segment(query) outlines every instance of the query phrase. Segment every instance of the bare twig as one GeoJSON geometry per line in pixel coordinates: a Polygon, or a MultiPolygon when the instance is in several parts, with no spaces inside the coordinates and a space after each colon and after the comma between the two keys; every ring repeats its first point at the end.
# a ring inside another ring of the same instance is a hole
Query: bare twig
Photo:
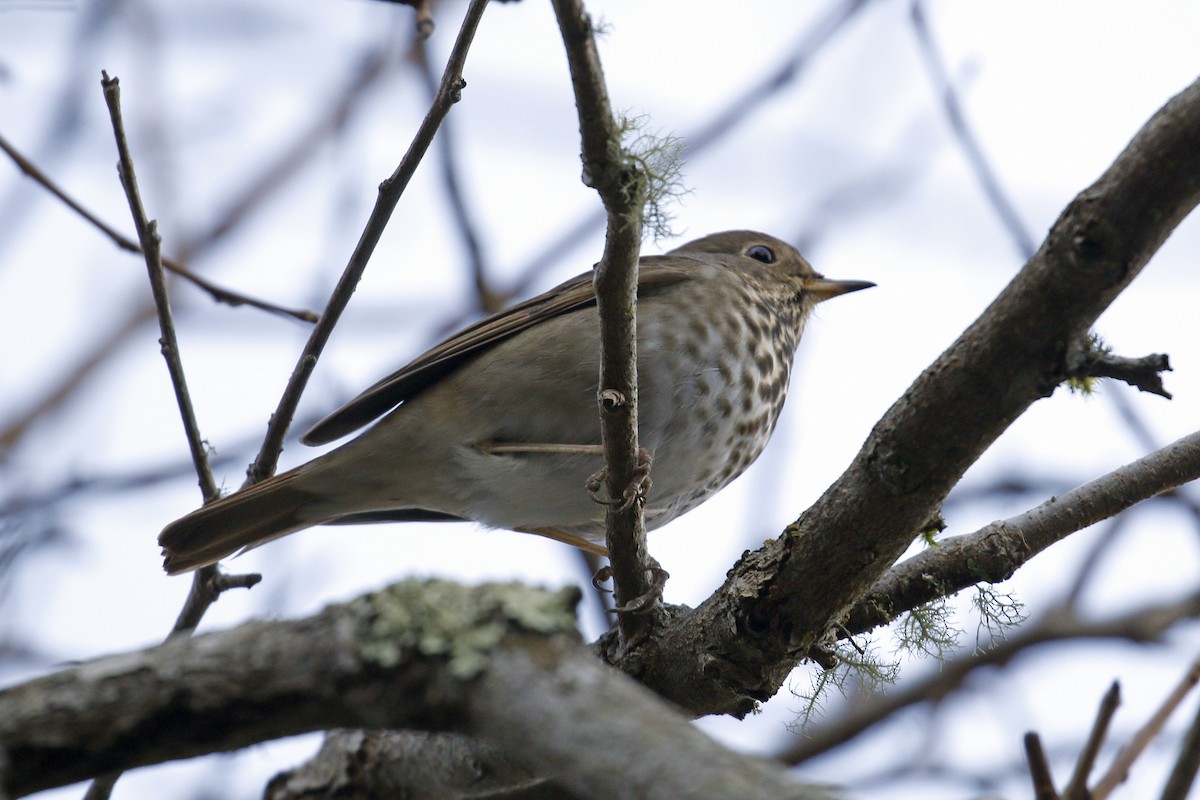
{"type": "Polygon", "coordinates": [[[184,427],[195,470],[199,479],[205,503],[217,499],[219,492],[208,464],[208,455],[194,411],[183,368],[161,260],[161,239],[158,234],[156,221],[148,219],[142,204],[133,163],[125,134],[121,112],[119,79],[108,76],[105,71],[102,78],[102,84],[111,119],[119,155],[118,174],[126,195],[148,269],[151,288],[160,327],[160,344],[167,366],[184,427]]]}
{"type": "Polygon", "coordinates": [[[1126,746],[1121,749],[1110,768],[1095,785],[1088,796],[1089,800],[1105,800],[1127,777],[1130,769],[1137,759],[1154,738],[1161,732],[1167,721],[1185,697],[1200,680],[1200,658],[1191,664],[1187,672],[1164,700],[1152,716],[1134,735],[1126,746]]]}
{"type": "Polygon", "coordinates": [[[996,212],[1023,260],[1031,258],[1037,248],[1013,205],[1001,187],[993,168],[984,154],[978,139],[972,131],[926,19],[922,0],[912,0],[910,18],[928,71],[936,89],[939,93],[951,128],[962,149],[988,200],[996,212]]]}
{"type": "MultiPolygon", "coordinates": [[[[506,298],[492,288],[490,284],[478,227],[472,218],[462,187],[454,145],[454,128],[452,120],[448,119],[442,125],[438,151],[442,181],[452,212],[452,218],[457,227],[467,254],[476,297],[476,309],[485,313],[494,313],[504,306],[506,298]]],[[[429,59],[428,50],[423,41],[419,39],[413,43],[413,54],[417,69],[432,99],[436,97],[438,84],[429,59]]]]}
{"type": "Polygon", "coordinates": [[[1076,570],[1062,601],[1065,606],[1076,607],[1085,590],[1096,573],[1098,567],[1104,557],[1121,539],[1123,534],[1130,529],[1129,522],[1133,519],[1132,512],[1121,512],[1107,521],[1102,531],[1089,548],[1076,570]]]}
{"type": "MultiPolygon", "coordinates": [[[[596,267],[594,281],[601,328],[600,415],[609,498],[624,498],[646,460],[638,445],[636,315],[638,262],[647,176],[624,156],[620,131],[611,110],[590,18],[579,0],[554,0],[553,6],[565,46],[580,125],[584,182],[598,191],[608,216],[604,255],[596,267]]],[[[607,513],[608,544],[618,607],[634,604],[654,591],[651,570],[655,566],[646,549],[642,503],[635,502],[619,507],[610,506],[607,513]]],[[[652,615],[624,614],[618,618],[623,642],[633,641],[648,632],[652,615]]]]}
{"type": "MultiPolygon", "coordinates": [[[[121,111],[119,80],[102,73],[102,87],[110,115],[119,156],[118,173],[127,198],[147,265],[154,303],[160,326],[160,345],[166,362],[205,503],[218,499],[219,492],[208,463],[208,455],[193,408],[180,355],[164,274],[156,223],[148,218],[142,205],[132,158],[125,133],[121,111]]],[[[258,575],[246,575],[220,582],[215,566],[205,571],[198,571],[184,608],[169,637],[192,631],[205,611],[224,589],[240,586],[248,588],[261,580],[258,575]]],[[[89,786],[85,800],[104,800],[109,797],[120,773],[110,773],[99,777],[89,786]]]]}
{"type": "MultiPolygon", "coordinates": [[[[21,171],[57,198],[113,241],[119,248],[136,253],[144,253],[144,246],[128,238],[106,223],[68,194],[2,136],[0,136],[0,150],[4,151],[21,171]]],[[[189,270],[181,262],[160,256],[162,266],[207,292],[214,301],[234,306],[245,305],[308,322],[315,322],[318,316],[309,310],[287,308],[221,287],[189,270]]]]}
{"type": "MultiPolygon", "coordinates": [[[[286,184],[283,178],[295,173],[297,164],[317,151],[321,143],[343,126],[363,94],[386,72],[381,68],[389,63],[384,48],[366,57],[362,68],[347,85],[335,93],[336,100],[294,143],[235,193],[232,200],[221,206],[225,209],[211,226],[183,240],[179,248],[186,261],[213,247],[251,219],[253,208],[286,184]]],[[[102,339],[91,343],[91,349],[80,361],[69,366],[61,382],[19,415],[0,432],[0,453],[15,445],[36,422],[62,406],[99,367],[106,363],[113,352],[154,316],[153,304],[147,303],[131,311],[118,327],[102,339]]],[[[315,321],[316,316],[308,311],[298,311],[300,318],[315,321]]],[[[127,240],[132,251],[140,250],[136,242],[127,240]]]]}
{"type": "Polygon", "coordinates": [[[1076,762],[1071,778],[1063,792],[1063,800],[1089,800],[1087,781],[1106,738],[1111,722],[1120,703],[1120,684],[1115,680],[1103,697],[1087,741],[1076,762]]]}
{"type": "Polygon", "coordinates": [[[1028,732],[1024,738],[1024,746],[1036,800],[1059,800],[1059,796],[1054,787],[1054,783],[1048,760],[1043,749],[1039,735],[1034,732],[1028,732]]]}
{"type": "Polygon", "coordinates": [[[274,473],[287,431],[317,360],[348,303],[402,194],[433,139],[441,122],[459,99],[466,84],[461,72],[487,0],[472,0],[466,12],[460,31],[450,54],[436,98],[395,172],[381,183],[377,200],[359,240],[320,320],[311,333],[268,426],[268,431],[258,455],[247,471],[247,484],[256,483],[274,473]]]}
{"type": "Polygon", "coordinates": [[[1161,372],[1172,370],[1167,354],[1152,354],[1138,358],[1117,356],[1093,345],[1082,348],[1069,369],[1070,376],[1074,378],[1111,378],[1120,380],[1142,391],[1171,399],[1173,395],[1164,388],[1161,372]]]}
{"type": "MultiPolygon", "coordinates": [[[[358,68],[344,85],[332,91],[322,110],[296,138],[276,155],[229,199],[221,205],[220,213],[207,227],[189,234],[180,247],[181,253],[189,257],[210,243],[224,239],[263,206],[266,200],[300,172],[299,167],[305,164],[339,131],[343,130],[368,91],[378,84],[396,62],[389,42],[384,42],[361,56],[358,68]]],[[[311,312],[305,312],[311,314],[311,321],[315,322],[320,318],[311,312]]]]}
{"type": "Polygon", "coordinates": [[[1200,764],[1200,707],[1188,731],[1179,756],[1174,765],[1162,793],[1160,800],[1187,800],[1200,764]]]}

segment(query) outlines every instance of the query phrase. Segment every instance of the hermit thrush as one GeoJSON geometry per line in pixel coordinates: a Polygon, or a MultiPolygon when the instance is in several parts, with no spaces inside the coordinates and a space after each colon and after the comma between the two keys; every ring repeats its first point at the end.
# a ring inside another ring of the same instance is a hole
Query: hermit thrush
{"type": "MultiPolygon", "coordinates": [[[[168,525],[159,536],[169,574],[183,572],[308,527],[331,522],[474,520],[487,526],[540,534],[604,554],[604,511],[583,489],[588,477],[601,468],[597,390],[600,345],[591,274],[585,274],[465,329],[379,382],[316,425],[302,440],[307,444],[329,443],[382,417],[374,426],[324,456],[208,505],[168,525]]],[[[646,529],[657,528],[706,500],[740,474],[764,450],[786,397],[794,353],[811,310],[822,300],[873,286],[870,282],[824,280],[790,245],[762,233],[736,231],[710,235],[640,262],[637,317],[640,444],[653,460],[652,485],[644,497],[646,529]]]]}

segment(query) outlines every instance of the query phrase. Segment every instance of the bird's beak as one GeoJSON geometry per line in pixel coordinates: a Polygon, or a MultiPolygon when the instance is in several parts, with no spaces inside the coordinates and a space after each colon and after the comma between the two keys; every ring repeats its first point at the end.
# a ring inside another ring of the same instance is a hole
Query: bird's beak
{"type": "Polygon", "coordinates": [[[805,278],[803,282],[804,291],[816,298],[816,302],[822,302],[837,296],[873,287],[877,285],[872,282],[857,280],[834,280],[822,278],[805,278]]]}

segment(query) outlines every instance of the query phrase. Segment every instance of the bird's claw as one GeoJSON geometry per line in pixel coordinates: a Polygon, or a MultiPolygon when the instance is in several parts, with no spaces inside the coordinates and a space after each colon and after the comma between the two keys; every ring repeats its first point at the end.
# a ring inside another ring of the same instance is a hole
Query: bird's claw
{"type": "Polygon", "coordinates": [[[622,493],[621,498],[606,498],[599,494],[607,478],[607,468],[603,468],[591,476],[584,485],[590,498],[596,503],[614,508],[619,513],[627,511],[638,501],[644,501],[653,484],[650,475],[652,458],[645,448],[638,448],[638,464],[635,468],[630,482],[622,493]]]}
{"type": "Polygon", "coordinates": [[[596,571],[592,577],[592,586],[598,591],[612,594],[612,590],[600,585],[610,580],[613,576],[613,571],[611,565],[605,565],[596,571]]]}
{"type": "Polygon", "coordinates": [[[647,573],[651,579],[651,585],[649,590],[643,594],[630,600],[621,606],[611,610],[615,613],[642,613],[651,609],[662,597],[665,585],[670,576],[666,570],[658,566],[647,567],[647,573]]]}

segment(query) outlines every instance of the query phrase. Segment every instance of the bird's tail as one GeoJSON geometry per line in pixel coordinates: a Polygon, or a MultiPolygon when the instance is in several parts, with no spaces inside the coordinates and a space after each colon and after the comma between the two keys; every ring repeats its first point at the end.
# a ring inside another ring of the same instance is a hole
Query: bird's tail
{"type": "Polygon", "coordinates": [[[182,573],[213,563],[236,552],[252,548],[291,533],[329,520],[315,510],[322,505],[314,493],[305,488],[305,467],[300,467],[213,502],[167,525],[158,537],[164,558],[164,569],[171,575],[182,573]]]}

